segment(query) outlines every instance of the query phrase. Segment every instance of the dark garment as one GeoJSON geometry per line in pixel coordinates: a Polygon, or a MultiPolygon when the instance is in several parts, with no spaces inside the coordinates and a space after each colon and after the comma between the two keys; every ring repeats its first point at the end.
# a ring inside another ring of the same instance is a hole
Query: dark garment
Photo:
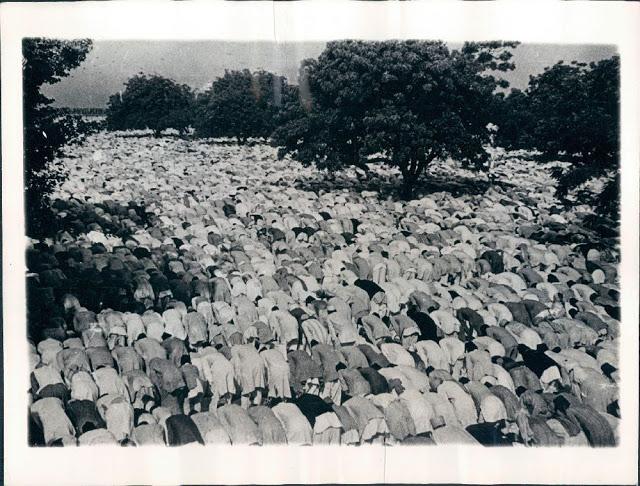
{"type": "Polygon", "coordinates": [[[316,344],[312,350],[312,357],[316,362],[322,366],[323,372],[323,377],[325,382],[338,380],[338,374],[336,370],[336,366],[338,363],[343,361],[334,347],[326,344],[316,344]]]}
{"type": "Polygon", "coordinates": [[[603,329],[607,329],[608,328],[607,324],[603,321],[595,314],[591,312],[578,312],[574,318],[583,322],[597,332],[599,332],[603,329]]]}
{"type": "Polygon", "coordinates": [[[539,274],[530,267],[524,267],[519,270],[518,274],[525,280],[530,287],[535,286],[535,284],[543,282],[543,279],[540,274],[539,274]]]}
{"type": "Polygon", "coordinates": [[[36,423],[31,414],[28,414],[28,442],[29,446],[44,446],[45,442],[43,432],[41,426],[36,423]]]}
{"type": "Polygon", "coordinates": [[[151,274],[149,280],[155,295],[157,295],[161,292],[169,290],[169,282],[167,278],[162,274],[156,271],[151,274]]]}
{"type": "Polygon", "coordinates": [[[585,405],[572,404],[566,411],[566,417],[575,424],[580,426],[584,432],[591,446],[597,447],[616,446],[615,436],[610,424],[603,416],[594,409],[589,406],[585,405]]]}
{"type": "Polygon", "coordinates": [[[426,313],[418,311],[410,311],[406,313],[417,325],[420,330],[420,336],[419,340],[431,340],[437,342],[440,340],[440,332],[438,327],[431,317],[426,313]]]}
{"type": "Polygon", "coordinates": [[[168,445],[173,446],[178,446],[196,442],[204,445],[204,441],[197,427],[191,418],[186,415],[181,414],[179,415],[172,415],[166,420],[167,438],[168,445]]]}
{"type": "Polygon", "coordinates": [[[456,312],[456,316],[461,325],[458,337],[463,342],[472,340],[474,336],[474,331],[476,336],[481,336],[481,327],[485,324],[482,316],[472,309],[465,307],[457,310],[456,312]]]}
{"type": "Polygon", "coordinates": [[[288,359],[290,371],[290,384],[294,391],[301,391],[303,385],[308,379],[315,378],[319,378],[323,376],[323,372],[321,366],[316,362],[303,350],[296,350],[288,353],[287,357],[288,359]]]}
{"type": "Polygon", "coordinates": [[[317,417],[328,412],[333,412],[333,408],[318,396],[310,394],[303,394],[293,401],[293,402],[307,419],[313,429],[317,417]]]}
{"type": "Polygon", "coordinates": [[[175,299],[183,302],[186,306],[190,306],[192,297],[190,285],[182,280],[176,279],[169,282],[170,288],[175,299]]]}
{"type": "Polygon", "coordinates": [[[480,258],[485,260],[490,263],[492,273],[496,274],[504,272],[504,264],[502,255],[498,252],[493,250],[488,250],[483,253],[480,258]]]}
{"type": "Polygon", "coordinates": [[[371,346],[365,344],[361,344],[357,346],[360,351],[365,355],[370,366],[377,365],[381,368],[385,368],[390,366],[391,364],[385,356],[381,353],[377,353],[371,346]]]}
{"type": "Polygon", "coordinates": [[[358,279],[353,284],[357,286],[366,291],[370,299],[374,296],[379,292],[385,292],[379,285],[372,281],[368,280],[358,279]]]}
{"type": "Polygon", "coordinates": [[[91,401],[87,400],[72,400],[67,407],[67,412],[69,417],[75,428],[77,437],[88,431],[93,429],[106,428],[106,426],[103,420],[99,414],[95,404],[91,401]]]}
{"type": "Polygon", "coordinates": [[[541,313],[547,310],[547,306],[540,302],[535,300],[523,300],[522,302],[526,309],[530,319],[531,323],[533,324],[535,317],[541,313]]]}
{"type": "Polygon", "coordinates": [[[511,446],[513,442],[512,438],[508,437],[501,432],[501,422],[486,422],[482,423],[469,425],[466,429],[478,442],[485,446],[511,446]]]}
{"type": "Polygon", "coordinates": [[[70,397],[70,393],[67,387],[62,383],[53,384],[47,385],[41,389],[38,395],[40,399],[41,398],[52,397],[59,398],[65,405],[70,397]]]}
{"type": "Polygon", "coordinates": [[[620,319],[620,307],[618,306],[605,305],[604,308],[608,315],[614,319],[615,319],[619,321],[620,319]]]}
{"type": "Polygon", "coordinates": [[[521,302],[506,302],[505,305],[508,308],[512,315],[514,320],[523,324],[529,327],[533,327],[533,323],[531,319],[528,311],[525,305],[521,302]]]}
{"type": "Polygon", "coordinates": [[[387,380],[376,370],[370,367],[362,368],[358,370],[362,375],[368,382],[371,389],[371,393],[375,395],[389,392],[389,388],[387,380]]]}
{"type": "Polygon", "coordinates": [[[525,366],[535,373],[539,379],[545,371],[549,368],[557,365],[557,363],[543,352],[535,350],[525,349],[525,346],[521,346],[520,353],[522,355],[525,366]]]}

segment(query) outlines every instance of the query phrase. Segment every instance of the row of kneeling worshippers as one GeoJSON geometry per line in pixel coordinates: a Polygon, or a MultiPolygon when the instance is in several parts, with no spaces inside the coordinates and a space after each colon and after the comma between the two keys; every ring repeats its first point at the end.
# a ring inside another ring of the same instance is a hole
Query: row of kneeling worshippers
{"type": "Polygon", "coordinates": [[[107,155],[102,159],[79,156],[72,161],[83,180],[71,178],[52,207],[61,228],[53,238],[31,243],[27,250],[28,331],[31,369],[30,442],[37,445],[114,443],[131,445],[204,443],[245,444],[390,444],[575,445],[608,446],[617,444],[620,316],[616,244],[587,232],[577,212],[558,206],[546,191],[546,178],[531,192],[538,173],[530,169],[527,190],[493,188],[480,195],[433,194],[408,202],[385,201],[372,192],[331,189],[312,191],[297,188],[293,181],[303,171],[260,148],[175,148],[179,142],[135,140],[146,149],[129,148],[124,158],[113,155],[128,142],[105,137],[96,139],[107,155]],[[250,163],[231,163],[241,149],[250,163]],[[153,144],[164,144],[157,154],[153,144]]]}
{"type": "MultiPolygon", "coordinates": [[[[281,282],[270,276],[254,278],[232,271],[230,278],[197,276],[188,283],[195,295],[189,304],[176,299],[170,285],[153,288],[153,275],[164,275],[154,267],[148,281],[137,274],[132,280],[148,284],[147,293],[133,291],[130,309],[90,311],[69,289],[74,288],[82,299],[87,292],[105,291],[106,286],[81,288],[71,279],[85,277],[66,268],[68,261],[37,273],[38,286],[29,291],[50,296],[36,301],[47,322],[36,345],[31,343],[33,443],[155,443],[326,444],[378,442],[390,443],[571,444],[614,445],[617,428],[617,343],[614,324],[576,306],[565,318],[565,308],[580,303],[591,287],[579,283],[537,287],[558,292],[544,304],[539,294],[523,295],[472,276],[480,292],[468,292],[458,286],[397,276],[391,283],[359,278],[314,297],[302,278],[290,273],[281,282]],[[485,305],[477,295],[507,292],[485,305]]],[[[124,273],[138,251],[124,248],[98,274],[104,281],[119,268],[124,273]]],[[[50,260],[53,248],[34,248],[40,260],[50,260]]],[[[93,269],[103,252],[88,254],[93,269]]],[[[75,252],[71,249],[53,253],[55,258],[75,252]]],[[[160,266],[167,273],[175,259],[160,266]]]]}

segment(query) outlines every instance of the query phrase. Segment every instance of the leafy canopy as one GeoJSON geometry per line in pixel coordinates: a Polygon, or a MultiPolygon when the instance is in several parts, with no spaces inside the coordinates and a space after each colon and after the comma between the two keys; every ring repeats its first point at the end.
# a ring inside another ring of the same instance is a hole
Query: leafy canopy
{"type": "Polygon", "coordinates": [[[68,41],[39,38],[28,38],[23,40],[23,62],[24,152],[26,227],[28,236],[40,237],[50,232],[51,215],[49,209],[49,197],[54,188],[66,176],[61,166],[54,161],[61,148],[68,143],[81,137],[93,128],[79,117],[67,115],[52,106],[53,100],[45,96],[40,90],[43,85],[57,83],[83,62],[93,45],[89,39],[68,41]]]}
{"type": "Polygon", "coordinates": [[[571,190],[596,177],[608,177],[610,181],[598,203],[608,212],[616,210],[618,200],[617,189],[619,182],[619,57],[614,57],[589,64],[574,62],[570,64],[559,62],[536,76],[532,76],[525,92],[512,91],[505,99],[499,125],[499,141],[509,148],[535,149],[541,152],[543,160],[559,160],[571,162],[571,169],[555,173],[558,180],[557,194],[562,198],[571,190]]]}
{"type": "Polygon", "coordinates": [[[266,71],[251,72],[246,69],[241,71],[225,71],[224,75],[213,82],[210,88],[197,99],[197,114],[195,126],[198,135],[204,137],[237,137],[241,142],[251,137],[264,138],[269,136],[275,128],[276,116],[282,104],[282,93],[288,86],[285,78],[266,71]]]}
{"type": "Polygon", "coordinates": [[[191,90],[187,85],[179,84],[172,80],[158,75],[147,76],[141,73],[134,76],[127,81],[123,92],[112,95],[108,101],[107,114],[107,125],[110,130],[151,129],[158,135],[165,129],[172,128],[184,133],[191,123],[194,96],[191,90]]]}
{"type": "Polygon", "coordinates": [[[510,50],[516,43],[467,43],[459,50],[450,50],[443,42],[409,41],[366,42],[362,41],[329,42],[318,59],[307,59],[301,64],[299,92],[289,91],[271,142],[279,148],[280,157],[289,154],[303,163],[334,170],[350,165],[363,165],[373,156],[401,170],[406,195],[410,196],[413,185],[431,161],[451,157],[475,168],[481,168],[488,157],[483,147],[489,140],[488,124],[491,120],[494,92],[498,86],[504,86],[505,82],[496,78],[492,72],[513,69],[510,50]]]}

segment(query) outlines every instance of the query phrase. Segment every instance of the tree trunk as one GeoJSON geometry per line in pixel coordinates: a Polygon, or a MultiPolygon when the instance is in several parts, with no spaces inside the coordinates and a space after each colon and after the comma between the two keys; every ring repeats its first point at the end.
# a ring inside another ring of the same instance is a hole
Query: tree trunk
{"type": "Polygon", "coordinates": [[[403,176],[402,185],[400,191],[400,195],[401,199],[409,201],[413,198],[413,194],[415,179],[416,178],[408,173],[403,176]]]}

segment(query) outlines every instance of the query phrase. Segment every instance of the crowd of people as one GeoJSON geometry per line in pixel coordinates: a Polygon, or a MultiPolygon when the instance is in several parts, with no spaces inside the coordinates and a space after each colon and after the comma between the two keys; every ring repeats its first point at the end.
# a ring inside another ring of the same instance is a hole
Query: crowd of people
{"type": "MultiPolygon", "coordinates": [[[[66,150],[63,160],[70,173],[54,197],[55,237],[30,243],[27,252],[28,331],[31,379],[29,419],[31,445],[145,444],[460,444],[520,446],[616,445],[618,434],[618,340],[620,321],[617,240],[587,229],[588,206],[562,207],[554,197],[553,183],[545,166],[503,154],[494,163],[498,181],[482,193],[429,192],[406,202],[387,196],[378,189],[398,179],[390,169],[374,168],[365,180],[348,170],[328,180],[290,160],[278,160],[273,149],[264,145],[242,146],[102,133],[66,150]]],[[[458,169],[449,163],[447,177],[455,179],[458,169]]]]}

